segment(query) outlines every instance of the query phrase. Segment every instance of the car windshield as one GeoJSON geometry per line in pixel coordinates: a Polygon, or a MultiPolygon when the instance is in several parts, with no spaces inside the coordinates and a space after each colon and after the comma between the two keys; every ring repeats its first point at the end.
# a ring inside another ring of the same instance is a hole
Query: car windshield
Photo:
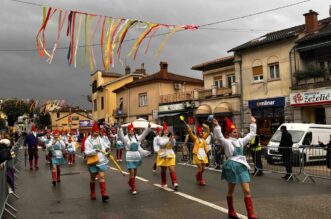
{"type": "MultiPolygon", "coordinates": [[[[288,130],[288,132],[292,135],[292,139],[293,143],[298,143],[302,138],[304,134],[304,131],[298,131],[292,130],[288,130]]],[[[280,142],[282,133],[281,132],[280,130],[277,130],[272,137],[270,141],[273,142],[280,142]]]]}

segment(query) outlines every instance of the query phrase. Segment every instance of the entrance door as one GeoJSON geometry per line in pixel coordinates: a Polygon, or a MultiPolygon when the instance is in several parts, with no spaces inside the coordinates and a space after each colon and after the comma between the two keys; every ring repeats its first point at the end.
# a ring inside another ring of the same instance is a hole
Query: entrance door
{"type": "Polygon", "coordinates": [[[318,124],[326,124],[325,111],[325,109],[323,108],[316,108],[315,111],[315,123],[318,124]]]}

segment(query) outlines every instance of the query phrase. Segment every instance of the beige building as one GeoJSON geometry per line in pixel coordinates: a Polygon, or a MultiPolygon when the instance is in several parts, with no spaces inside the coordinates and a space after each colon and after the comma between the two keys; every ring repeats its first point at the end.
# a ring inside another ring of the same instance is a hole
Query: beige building
{"type": "Polygon", "coordinates": [[[310,35],[311,31],[309,30],[311,22],[317,22],[312,20],[314,12],[311,11],[304,15],[306,19],[306,23],[301,25],[270,33],[229,50],[234,52],[235,58],[234,62],[236,74],[242,91],[242,100],[243,124],[247,128],[250,120],[250,115],[254,115],[257,119],[258,129],[258,134],[260,134],[262,144],[266,144],[279,125],[286,121],[290,122],[297,121],[304,122],[296,116],[299,110],[295,109],[295,115],[293,109],[290,105],[290,100],[291,88],[295,80],[293,76],[294,71],[298,70],[299,66],[303,65],[302,60],[296,52],[296,47],[298,40],[306,36],[310,35]]]}
{"type": "Polygon", "coordinates": [[[108,123],[113,124],[116,118],[118,111],[116,110],[117,104],[116,99],[116,95],[113,91],[135,80],[137,80],[145,76],[145,70],[142,65],[142,68],[135,71],[131,74],[129,66],[125,68],[126,73],[124,74],[113,73],[109,73],[101,71],[97,71],[90,75],[93,77],[91,78],[92,82],[92,93],[91,97],[92,105],[92,111],[93,119],[100,122],[105,121],[108,123]]]}
{"type": "MultiPolygon", "coordinates": [[[[166,121],[171,130],[182,127],[183,124],[179,124],[179,115],[184,113],[186,117],[193,114],[192,104],[191,103],[193,99],[193,90],[198,88],[203,88],[203,81],[201,80],[175,74],[168,72],[168,64],[165,62],[160,62],[160,71],[156,73],[130,83],[114,91],[117,95],[118,110],[121,112],[117,118],[122,122],[128,122],[133,121],[138,118],[144,118],[150,121],[157,122],[161,122],[166,121]]],[[[181,130],[174,130],[178,133],[181,130]]]]}
{"type": "Polygon", "coordinates": [[[206,62],[192,67],[193,70],[198,70],[203,72],[204,85],[204,89],[196,90],[195,100],[198,106],[194,113],[199,123],[206,123],[207,117],[212,114],[213,114],[216,119],[221,122],[222,125],[225,125],[225,117],[230,118],[235,124],[240,125],[240,96],[238,88],[238,84],[236,79],[238,78],[235,74],[234,60],[234,56],[230,56],[228,57],[224,57],[206,62]]]}
{"type": "Polygon", "coordinates": [[[85,121],[89,121],[93,118],[90,117],[91,111],[81,109],[78,107],[69,107],[65,106],[67,107],[63,107],[60,109],[52,111],[49,112],[51,118],[51,122],[52,130],[58,129],[59,130],[76,131],[81,129],[80,124],[85,121]]]}

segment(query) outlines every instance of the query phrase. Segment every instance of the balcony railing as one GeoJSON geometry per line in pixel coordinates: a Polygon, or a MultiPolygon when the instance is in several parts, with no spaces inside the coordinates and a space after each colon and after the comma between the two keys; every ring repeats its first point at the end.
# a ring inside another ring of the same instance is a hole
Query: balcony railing
{"type": "Polygon", "coordinates": [[[127,113],[126,110],[121,109],[117,108],[118,109],[113,110],[113,114],[112,115],[116,118],[122,118],[125,117],[123,118],[127,117],[127,113]]]}
{"type": "Polygon", "coordinates": [[[170,103],[184,101],[193,100],[193,91],[186,91],[184,92],[179,92],[171,94],[165,95],[161,95],[160,98],[160,103],[170,103]]]}
{"type": "Polygon", "coordinates": [[[199,90],[198,93],[198,99],[207,99],[205,98],[215,97],[228,96],[232,95],[232,89],[230,88],[220,88],[216,89],[215,87],[215,89],[211,89],[199,90]]]}

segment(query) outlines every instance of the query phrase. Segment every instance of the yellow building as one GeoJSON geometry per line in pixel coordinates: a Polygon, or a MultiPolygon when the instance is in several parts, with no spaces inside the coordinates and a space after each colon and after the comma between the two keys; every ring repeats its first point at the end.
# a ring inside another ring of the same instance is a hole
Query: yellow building
{"type": "Polygon", "coordinates": [[[156,73],[130,83],[114,91],[117,95],[117,111],[114,115],[120,122],[131,122],[138,118],[144,118],[150,121],[157,122],[166,121],[171,131],[173,128],[175,131],[180,132],[180,130],[175,130],[180,128],[181,126],[179,118],[179,114],[185,114],[185,116],[193,116],[193,104],[192,104],[194,89],[203,89],[203,82],[202,80],[179,75],[168,72],[168,63],[164,62],[160,62],[160,71],[156,73]]]}
{"type": "Polygon", "coordinates": [[[117,105],[116,99],[116,95],[113,91],[133,81],[141,78],[145,76],[145,70],[142,65],[142,68],[135,71],[131,74],[129,66],[125,68],[126,73],[124,74],[113,73],[109,73],[101,71],[97,71],[91,74],[92,78],[92,93],[91,98],[93,107],[92,108],[92,115],[94,120],[99,121],[105,121],[110,124],[114,123],[115,117],[112,117],[117,105]]]}
{"type": "Polygon", "coordinates": [[[293,109],[290,105],[290,101],[291,87],[295,84],[294,79],[294,73],[302,63],[302,57],[299,57],[296,48],[297,41],[307,35],[312,34],[309,25],[313,23],[318,25],[317,16],[313,16],[315,12],[311,11],[304,15],[306,22],[305,24],[269,33],[265,35],[245,43],[230,50],[234,52],[235,58],[234,62],[235,64],[236,77],[238,74],[239,83],[242,93],[241,109],[243,121],[243,125],[247,128],[250,121],[250,115],[254,115],[257,119],[258,129],[258,134],[260,134],[262,144],[268,142],[270,138],[277,128],[284,122],[303,122],[303,120],[293,118],[298,116],[293,113],[293,109]]]}
{"type": "Polygon", "coordinates": [[[92,119],[89,114],[91,114],[91,111],[81,109],[77,107],[63,107],[60,109],[49,112],[51,119],[52,130],[58,129],[59,130],[76,131],[80,129],[80,122],[85,121],[89,121],[92,119]]]}
{"type": "Polygon", "coordinates": [[[196,91],[195,100],[199,106],[195,112],[195,116],[199,121],[199,123],[206,123],[207,117],[212,114],[223,125],[225,125],[225,117],[230,118],[240,129],[240,95],[238,91],[238,87],[237,78],[235,74],[234,60],[234,56],[228,56],[209,61],[192,67],[192,70],[198,70],[203,72],[204,85],[204,89],[196,91]]]}

